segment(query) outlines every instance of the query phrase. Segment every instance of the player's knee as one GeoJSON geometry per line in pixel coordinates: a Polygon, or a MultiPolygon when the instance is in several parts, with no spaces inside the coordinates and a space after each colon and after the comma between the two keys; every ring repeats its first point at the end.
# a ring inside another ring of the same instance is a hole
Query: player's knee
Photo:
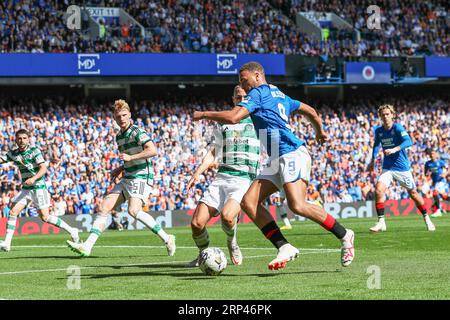
{"type": "Polygon", "coordinates": [[[201,231],[204,227],[205,226],[196,219],[193,219],[191,222],[191,228],[193,231],[197,231],[197,232],[201,231]]]}
{"type": "Polygon", "coordinates": [[[222,214],[221,220],[222,218],[222,223],[231,228],[234,224],[235,220],[233,216],[231,215],[222,214]]]}
{"type": "Polygon", "coordinates": [[[40,217],[43,222],[47,222],[49,218],[49,214],[48,213],[46,214],[40,214],[40,217]]]}
{"type": "Polygon", "coordinates": [[[308,212],[307,208],[306,203],[300,202],[301,201],[297,201],[289,203],[288,204],[288,205],[291,211],[298,215],[300,215],[305,216],[308,212]]]}
{"type": "Polygon", "coordinates": [[[383,188],[377,186],[375,190],[376,197],[379,198],[377,199],[383,198],[384,194],[384,192],[383,188]]]}
{"type": "Polygon", "coordinates": [[[11,209],[9,213],[9,216],[18,217],[20,213],[21,212],[13,209],[11,209]]]}
{"type": "Polygon", "coordinates": [[[250,199],[248,197],[244,196],[241,201],[240,205],[243,211],[247,213],[248,214],[256,214],[258,204],[253,201],[250,201],[250,199]]]}
{"type": "Polygon", "coordinates": [[[140,210],[136,208],[129,207],[128,210],[129,215],[133,216],[131,217],[136,217],[138,213],[140,210]]]}

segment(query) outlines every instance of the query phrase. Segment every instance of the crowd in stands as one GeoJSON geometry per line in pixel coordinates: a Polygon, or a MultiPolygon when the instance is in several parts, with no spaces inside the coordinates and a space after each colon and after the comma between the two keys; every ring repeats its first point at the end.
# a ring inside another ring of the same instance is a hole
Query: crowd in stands
{"type": "Polygon", "coordinates": [[[363,0],[316,0],[312,1],[306,0],[272,0],[273,7],[281,9],[293,20],[299,12],[315,11],[320,12],[332,12],[348,22],[362,33],[362,41],[335,41],[325,45],[334,46],[336,56],[352,55],[357,56],[388,56],[411,55],[435,55],[448,56],[450,52],[449,42],[450,42],[448,19],[449,15],[448,2],[444,0],[424,1],[404,0],[383,0],[379,1],[363,0]],[[368,7],[376,4],[380,9],[380,28],[369,29],[367,21],[376,11],[368,11],[368,7]]]}
{"type": "MultiPolygon", "coordinates": [[[[27,98],[1,99],[0,104],[0,153],[4,154],[14,146],[14,133],[20,128],[26,128],[33,133],[32,143],[42,150],[48,165],[46,180],[52,199],[53,214],[91,214],[96,212],[101,199],[113,184],[110,178],[110,171],[120,165],[114,138],[118,128],[111,116],[111,105],[86,102],[72,103],[61,97],[36,101],[27,98]]],[[[182,102],[171,100],[144,100],[130,103],[136,124],[145,128],[151,136],[158,150],[158,155],[152,159],[155,173],[151,196],[146,204],[146,210],[193,209],[204,191],[215,176],[215,170],[206,171],[192,192],[186,190],[187,182],[200,162],[211,139],[213,126],[205,121],[193,122],[191,116],[194,109],[222,109],[228,107],[229,101],[210,101],[199,99],[192,99],[182,102]]],[[[379,100],[358,99],[344,106],[323,104],[316,105],[322,116],[325,128],[331,141],[323,147],[315,143],[313,128],[303,117],[293,116],[291,126],[296,133],[306,141],[313,160],[312,179],[308,194],[311,199],[329,202],[348,202],[374,199],[374,183],[380,171],[380,153],[378,163],[378,173],[369,173],[365,169],[371,158],[373,139],[372,128],[379,123],[375,107],[384,101],[379,100]]],[[[400,122],[406,127],[415,144],[408,150],[414,174],[420,193],[430,198],[430,178],[424,175],[424,164],[428,157],[425,152],[430,147],[438,148],[442,158],[448,161],[450,157],[450,112],[448,100],[430,97],[388,100],[398,108],[400,122]]],[[[20,176],[16,166],[11,163],[0,165],[0,211],[7,216],[11,200],[20,188],[20,176]]],[[[393,199],[408,198],[407,193],[397,185],[388,189],[388,198],[393,199]]],[[[37,214],[35,208],[29,208],[22,214],[32,216],[37,214]]],[[[273,197],[269,203],[276,202],[273,197]]]]}
{"type": "Polygon", "coordinates": [[[365,11],[371,3],[367,0],[354,1],[342,0],[273,0],[269,1],[247,0],[149,0],[97,0],[79,1],[33,0],[9,0],[0,2],[0,52],[159,52],[250,53],[271,53],[298,54],[310,56],[357,56],[441,55],[445,56],[450,53],[448,28],[445,19],[448,14],[444,1],[421,2],[409,1],[383,1],[379,4],[382,9],[382,30],[367,30],[365,21],[368,15],[365,11]],[[140,26],[128,22],[120,24],[105,24],[105,32],[101,32],[99,37],[91,38],[84,32],[68,30],[64,13],[68,6],[74,4],[123,8],[147,31],[143,37],[140,26]],[[363,37],[358,41],[355,35],[343,37],[338,31],[325,40],[304,34],[295,24],[296,12],[309,10],[334,12],[362,31],[363,37]]]}

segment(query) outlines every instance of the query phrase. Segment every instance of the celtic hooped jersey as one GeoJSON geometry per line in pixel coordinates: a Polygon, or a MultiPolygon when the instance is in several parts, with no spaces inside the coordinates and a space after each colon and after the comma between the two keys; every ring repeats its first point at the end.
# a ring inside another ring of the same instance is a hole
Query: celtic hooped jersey
{"type": "Polygon", "coordinates": [[[255,129],[251,118],[242,119],[239,124],[228,124],[218,125],[215,131],[215,135],[216,156],[219,155],[220,159],[219,173],[246,178],[251,180],[255,179],[259,167],[260,155],[260,143],[257,137],[255,129]]]}
{"type": "MultiPolygon", "coordinates": [[[[34,176],[38,173],[40,164],[44,163],[45,161],[41,152],[37,147],[29,147],[23,151],[16,149],[9,151],[6,155],[7,160],[14,162],[18,166],[22,179],[22,183],[34,176]]],[[[27,190],[46,189],[45,181],[45,177],[41,177],[31,186],[27,186],[23,185],[23,189],[27,190]]]]}
{"type": "MultiPolygon", "coordinates": [[[[130,155],[138,154],[144,150],[144,145],[151,140],[146,132],[135,125],[130,125],[127,130],[119,133],[116,137],[116,141],[120,152],[130,155]]],[[[125,162],[124,163],[124,179],[153,179],[153,168],[150,159],[141,159],[125,162]]]]}

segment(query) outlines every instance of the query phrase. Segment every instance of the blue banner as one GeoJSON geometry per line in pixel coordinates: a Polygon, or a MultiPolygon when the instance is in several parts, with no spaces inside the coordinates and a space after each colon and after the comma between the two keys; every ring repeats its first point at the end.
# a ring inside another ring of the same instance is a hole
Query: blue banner
{"type": "Polygon", "coordinates": [[[427,77],[450,77],[450,58],[448,57],[425,57],[425,73],[427,77]]]}
{"type": "Polygon", "coordinates": [[[15,54],[0,54],[0,76],[4,77],[21,76],[144,76],[207,75],[211,76],[232,75],[237,75],[240,67],[247,62],[256,61],[262,64],[267,75],[285,75],[285,57],[281,54],[174,54],[157,54],[123,53],[112,54],[104,53],[81,54],[57,53],[17,53],[15,54]]]}
{"type": "Polygon", "coordinates": [[[363,84],[380,83],[391,83],[391,69],[390,63],[386,62],[366,62],[362,63],[358,62],[345,62],[345,75],[346,83],[359,83],[363,84]]]}

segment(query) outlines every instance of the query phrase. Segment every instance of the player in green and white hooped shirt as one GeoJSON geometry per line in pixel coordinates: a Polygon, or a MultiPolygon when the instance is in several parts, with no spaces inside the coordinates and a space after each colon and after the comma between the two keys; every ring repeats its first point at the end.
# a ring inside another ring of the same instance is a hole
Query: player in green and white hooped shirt
{"type": "Polygon", "coordinates": [[[70,227],[69,225],[58,217],[49,214],[50,201],[50,197],[45,184],[44,177],[47,171],[47,167],[41,151],[36,147],[30,146],[30,135],[28,131],[24,129],[20,129],[16,133],[15,137],[18,148],[8,152],[5,157],[0,157],[0,164],[8,162],[14,162],[19,168],[23,184],[22,190],[19,193],[12,201],[12,207],[8,218],[5,240],[0,242],[0,250],[6,251],[10,251],[11,247],[11,242],[15,231],[17,218],[21,211],[30,203],[38,209],[38,214],[43,221],[61,228],[70,233],[73,242],[79,242],[78,229],[70,227]]]}
{"type": "Polygon", "coordinates": [[[127,103],[123,100],[116,100],[114,106],[113,115],[116,122],[120,128],[120,133],[116,136],[116,140],[120,153],[120,158],[124,163],[124,165],[114,170],[111,175],[114,180],[123,172],[123,177],[103,200],[99,207],[99,212],[94,222],[88,238],[83,244],[78,244],[68,241],[68,244],[71,249],[83,256],[89,256],[94,245],[98,238],[106,227],[108,216],[114,208],[120,206],[123,202],[128,201],[128,213],[135,218],[140,221],[163,240],[167,249],[169,256],[173,256],[176,249],[174,235],[168,235],[154,219],[151,215],[142,210],[143,204],[148,200],[151,190],[153,175],[153,170],[150,158],[157,155],[156,149],[147,133],[142,129],[132,124],[130,109],[127,103]]]}
{"type": "MultiPolygon", "coordinates": [[[[215,181],[208,187],[200,201],[192,217],[191,226],[193,239],[200,251],[209,246],[209,237],[206,225],[213,216],[221,215],[222,227],[227,236],[227,244],[233,264],[238,265],[242,264],[243,257],[236,238],[237,222],[238,216],[241,210],[240,203],[243,196],[256,176],[259,165],[260,155],[260,144],[251,119],[247,118],[235,125],[219,125],[215,131],[215,141],[208,151],[201,164],[190,180],[187,187],[188,191],[198,181],[199,175],[209,168],[214,162],[216,157],[219,157],[219,169],[215,181]]],[[[235,86],[233,101],[236,105],[243,100],[247,93],[239,86],[235,86]]],[[[198,266],[198,257],[187,265],[190,266],[198,266]]]]}

